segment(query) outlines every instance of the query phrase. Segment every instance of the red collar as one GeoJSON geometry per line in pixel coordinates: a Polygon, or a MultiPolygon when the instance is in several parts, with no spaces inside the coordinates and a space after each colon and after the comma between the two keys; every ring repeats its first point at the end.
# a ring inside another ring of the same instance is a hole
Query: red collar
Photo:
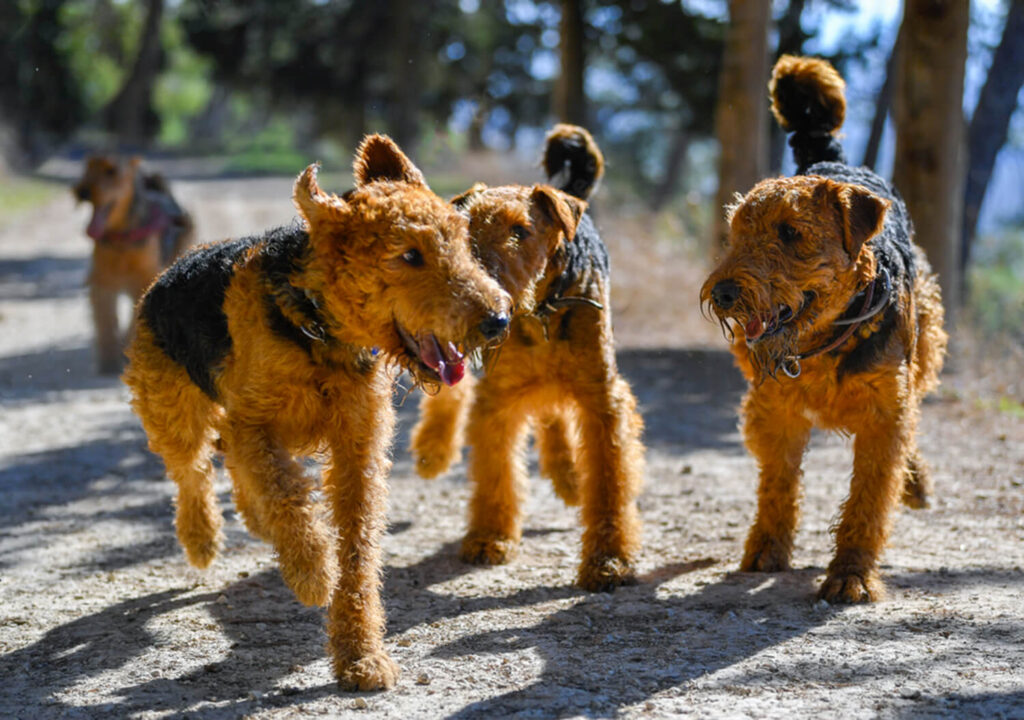
{"type": "Polygon", "coordinates": [[[151,203],[146,221],[141,225],[124,230],[116,231],[107,231],[95,239],[116,245],[131,246],[139,244],[149,236],[162,233],[170,224],[171,220],[170,216],[162,210],[159,203],[151,203]]]}

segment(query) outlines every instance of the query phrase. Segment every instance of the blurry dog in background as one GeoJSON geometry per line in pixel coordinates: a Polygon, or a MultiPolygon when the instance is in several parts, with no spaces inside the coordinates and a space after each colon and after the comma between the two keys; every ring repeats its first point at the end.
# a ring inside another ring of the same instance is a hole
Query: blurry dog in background
{"type": "Polygon", "coordinates": [[[122,351],[130,333],[120,331],[117,315],[117,297],[126,293],[134,304],[156,276],[193,242],[194,229],[192,219],[175,200],[164,178],[158,174],[145,172],[137,156],[126,160],[99,154],[88,159],[82,176],[72,189],[76,199],[92,204],[92,215],[85,232],[95,242],[88,280],[91,307],[96,333],[98,368],[102,374],[118,373],[122,365],[122,351]]]}

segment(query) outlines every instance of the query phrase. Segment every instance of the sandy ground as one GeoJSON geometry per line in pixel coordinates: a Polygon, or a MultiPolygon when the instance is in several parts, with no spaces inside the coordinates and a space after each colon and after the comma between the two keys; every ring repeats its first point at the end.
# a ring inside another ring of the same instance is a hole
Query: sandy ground
{"type": "MultiPolygon", "coordinates": [[[[743,386],[724,350],[650,346],[650,337],[676,337],[669,320],[646,332],[637,307],[664,306],[664,318],[696,315],[691,287],[642,305],[618,300],[622,368],[634,385],[646,419],[649,473],[640,503],[645,524],[640,584],[609,594],[587,594],[572,587],[580,534],[576,513],[562,506],[546,483],[533,479],[521,555],[504,568],[467,568],[456,557],[467,495],[463,466],[434,482],[414,476],[406,449],[416,398],[403,406],[393,475],[384,595],[389,618],[387,646],[404,671],[396,690],[358,696],[337,691],[325,655],[321,611],[300,606],[282,583],[270,548],[250,538],[231,509],[227,480],[218,484],[228,518],[226,551],[205,573],[187,566],[172,529],[172,486],[150,453],[119,381],[94,375],[84,283],[88,246],[81,233],[87,214],[61,195],[35,219],[21,218],[0,229],[0,716],[13,718],[86,717],[180,718],[348,716],[384,718],[613,717],[846,718],[1024,717],[1024,422],[1009,414],[982,411],[978,402],[949,391],[923,408],[921,447],[933,466],[939,495],[931,509],[900,514],[883,562],[891,598],[872,606],[833,608],[813,600],[830,552],[829,526],[847,489],[851,457],[848,440],[816,435],[806,460],[805,506],[793,572],[767,576],[735,572],[754,507],[755,465],[740,446],[734,411],[743,386]]],[[[181,182],[178,190],[197,215],[204,238],[253,231],[290,218],[287,180],[181,182]]],[[[613,262],[628,269],[643,265],[612,237],[613,262]]],[[[645,278],[629,276],[623,287],[642,287],[645,278]]]]}

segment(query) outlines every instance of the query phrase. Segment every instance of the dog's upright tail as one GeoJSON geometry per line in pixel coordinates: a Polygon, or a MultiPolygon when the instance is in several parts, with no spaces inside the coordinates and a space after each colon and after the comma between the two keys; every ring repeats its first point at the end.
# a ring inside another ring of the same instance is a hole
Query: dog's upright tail
{"type": "Polygon", "coordinates": [[[578,198],[586,200],[592,193],[604,173],[604,158],[591,134],[584,128],[568,124],[557,124],[547,134],[543,162],[545,171],[552,185],[578,198]]]}
{"type": "Polygon", "coordinates": [[[846,163],[845,155],[836,135],[845,120],[845,81],[827,61],[815,58],[783,55],[774,66],[769,86],[772,102],[772,111],[781,128],[792,134],[788,142],[793,150],[798,174],[804,174],[809,166],[824,161],[846,163]]]}

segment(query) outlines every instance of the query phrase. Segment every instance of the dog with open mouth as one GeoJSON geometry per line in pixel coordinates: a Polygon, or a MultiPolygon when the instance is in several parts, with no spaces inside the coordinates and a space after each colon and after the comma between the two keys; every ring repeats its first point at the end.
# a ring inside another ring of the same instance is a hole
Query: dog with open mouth
{"type": "Polygon", "coordinates": [[[175,529],[191,564],[203,568],[213,561],[223,541],[211,459],[216,438],[233,483],[234,499],[249,531],[274,545],[285,581],[304,604],[328,605],[329,648],[338,680],[347,689],[371,690],[392,687],[399,671],[383,647],[384,615],[380,597],[380,539],[386,524],[386,480],[394,422],[392,396],[397,369],[407,370],[417,383],[429,386],[455,385],[463,377],[467,355],[504,337],[509,324],[510,298],[471,256],[466,218],[430,190],[420,172],[388,137],[375,135],[362,142],[355,159],[355,188],[341,196],[324,194],[317,183],[317,166],[309,166],[294,184],[294,199],[303,222],[253,237],[208,244],[185,255],[155,282],[138,305],[136,335],[124,375],[153,451],[160,455],[178,488],[175,529]],[[324,452],[323,492],[327,509],[311,496],[317,485],[294,456],[324,452]]]}
{"type": "Polygon", "coordinates": [[[915,440],[921,398],[937,386],[947,341],[939,285],[914,237],[910,218],[896,190],[868,169],[848,166],[836,135],[845,116],[844,81],[826,61],[785,55],[775,65],[770,86],[773,113],[790,138],[797,166],[797,175],[763,180],[729,210],[730,233],[727,251],[701,289],[701,304],[723,324],[739,367],[751,385],[741,407],[745,442],[761,467],[757,515],[747,539],[741,570],[771,572],[789,569],[799,510],[801,462],[813,426],[854,435],[854,468],[850,491],[835,530],[835,553],[819,596],[830,602],[862,602],[880,599],[885,591],[877,567],[900,496],[911,508],[925,505],[932,484],[915,440]]]}
{"type": "Polygon", "coordinates": [[[412,433],[412,449],[418,472],[428,478],[444,471],[460,455],[464,435],[472,450],[467,473],[474,490],[469,509],[469,527],[460,549],[463,560],[477,564],[502,564],[515,557],[521,537],[526,484],[525,443],[530,429],[536,434],[542,474],[553,479],[556,491],[567,504],[579,505],[584,534],[577,584],[591,591],[610,590],[633,581],[642,532],[635,499],[641,488],[644,468],[643,425],[632,390],[617,369],[611,320],[609,263],[606,248],[587,209],[587,199],[603,173],[603,157],[589,132],[579,126],[559,124],[547,135],[544,162],[550,184],[489,187],[481,182],[451,201],[469,218],[471,243],[476,256],[513,299],[514,310],[508,339],[501,346],[484,351],[480,379],[422,398],[419,421],[412,433]]]}
{"type": "Polygon", "coordinates": [[[88,281],[90,302],[96,334],[98,369],[102,374],[117,374],[122,366],[122,350],[132,331],[120,332],[117,314],[117,297],[126,293],[135,304],[157,275],[186,250],[194,241],[194,225],[191,217],[175,200],[165,179],[159,174],[144,170],[139,157],[123,158],[95,154],[87,159],[82,175],[72,189],[75,200],[92,204],[92,212],[85,234],[94,241],[88,281]]]}

